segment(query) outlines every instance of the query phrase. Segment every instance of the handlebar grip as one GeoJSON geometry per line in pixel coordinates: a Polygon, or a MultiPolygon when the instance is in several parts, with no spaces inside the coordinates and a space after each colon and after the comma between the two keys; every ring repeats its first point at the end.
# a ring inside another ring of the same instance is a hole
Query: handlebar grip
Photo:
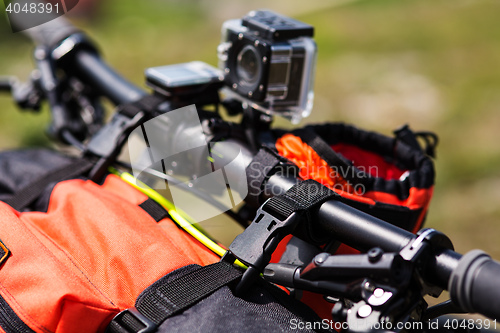
{"type": "Polygon", "coordinates": [[[464,310],[468,312],[477,312],[500,321],[500,263],[491,259],[491,257],[482,251],[478,250],[472,250],[461,258],[449,281],[449,290],[452,301],[464,310]]]}

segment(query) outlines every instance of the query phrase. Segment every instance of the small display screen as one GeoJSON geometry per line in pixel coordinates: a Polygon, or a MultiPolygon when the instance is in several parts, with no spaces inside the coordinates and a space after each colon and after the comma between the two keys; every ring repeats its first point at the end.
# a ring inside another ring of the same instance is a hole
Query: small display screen
{"type": "Polygon", "coordinates": [[[211,82],[222,81],[223,77],[220,70],[205,63],[198,61],[194,62],[172,65],[149,68],[145,71],[146,77],[149,81],[164,87],[171,88],[202,84],[206,84],[211,82]]]}

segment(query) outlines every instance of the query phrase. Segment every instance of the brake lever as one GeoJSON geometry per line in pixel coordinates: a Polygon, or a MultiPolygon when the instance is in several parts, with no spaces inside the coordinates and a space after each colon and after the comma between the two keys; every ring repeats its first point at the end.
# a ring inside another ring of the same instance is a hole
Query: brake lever
{"type": "Polygon", "coordinates": [[[355,301],[357,301],[362,299],[361,287],[365,279],[355,279],[347,281],[328,281],[322,280],[314,281],[301,277],[302,270],[301,266],[277,263],[270,263],[265,268],[263,272],[263,277],[266,281],[290,288],[301,290],[305,290],[329,296],[346,298],[355,301]]]}
{"type": "Polygon", "coordinates": [[[428,258],[429,250],[434,247],[447,248],[452,248],[452,244],[446,236],[432,229],[424,229],[418,232],[417,237],[396,253],[384,253],[380,248],[373,248],[365,254],[351,255],[332,255],[328,253],[320,253],[303,269],[299,266],[294,266],[279,264],[267,264],[263,275],[265,280],[287,287],[301,289],[341,298],[347,299],[350,306],[341,301],[337,302],[332,311],[333,320],[346,322],[350,328],[349,332],[380,332],[372,328],[397,320],[401,321],[420,320],[432,317],[441,313],[457,312],[458,308],[453,303],[446,303],[425,312],[427,305],[422,296],[427,294],[437,297],[443,289],[436,286],[425,283],[421,276],[428,258]],[[360,283],[360,278],[367,278],[360,283]]]}
{"type": "Polygon", "coordinates": [[[363,299],[373,305],[379,306],[389,300],[396,292],[397,288],[401,288],[410,280],[412,271],[411,265],[407,264],[397,254],[389,253],[384,253],[379,249],[373,249],[369,254],[349,255],[331,255],[327,253],[322,253],[315,256],[311,263],[304,268],[295,265],[279,264],[271,263],[266,266],[263,273],[264,280],[287,287],[319,293],[329,296],[348,298],[352,301],[358,301],[363,299]],[[384,294],[372,292],[377,288],[370,288],[377,283],[383,286],[384,294]]]}

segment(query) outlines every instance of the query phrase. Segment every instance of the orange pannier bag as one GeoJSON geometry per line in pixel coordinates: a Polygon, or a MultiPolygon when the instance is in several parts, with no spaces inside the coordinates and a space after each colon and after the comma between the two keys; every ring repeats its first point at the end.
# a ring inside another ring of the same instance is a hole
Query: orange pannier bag
{"type": "Polygon", "coordinates": [[[395,132],[395,137],[391,138],[377,133],[361,130],[355,127],[339,123],[332,124],[313,125],[285,134],[281,133],[275,144],[278,153],[298,166],[300,170],[299,176],[304,179],[313,179],[328,187],[341,195],[341,201],[365,212],[409,231],[416,232],[422,227],[433,192],[435,173],[432,158],[438,138],[430,132],[413,133],[406,125],[395,132]],[[416,137],[421,137],[427,144],[425,151],[419,145],[416,137]]]}
{"type": "Polygon", "coordinates": [[[175,224],[169,217],[167,210],[116,175],[108,175],[99,184],[82,177],[95,165],[88,160],[71,158],[48,150],[0,152],[0,332],[10,333],[165,332],[246,331],[256,332],[290,330],[290,321],[315,322],[320,320],[316,313],[275,286],[264,283],[257,285],[240,297],[234,295],[232,289],[243,273],[240,269],[221,261],[218,256],[175,224]]]}
{"type": "MultiPolygon", "coordinates": [[[[0,332],[103,332],[113,317],[123,310],[132,307],[140,293],[163,276],[181,267],[192,264],[207,265],[221,260],[217,256],[175,225],[169,218],[148,213],[151,202],[149,198],[114,175],[108,175],[101,185],[81,178],[57,182],[50,192],[46,211],[17,211],[4,202],[0,202],[0,234],[2,258],[0,273],[0,328],[0,332]]],[[[8,183],[9,179],[0,179],[0,184],[8,183]]]]}

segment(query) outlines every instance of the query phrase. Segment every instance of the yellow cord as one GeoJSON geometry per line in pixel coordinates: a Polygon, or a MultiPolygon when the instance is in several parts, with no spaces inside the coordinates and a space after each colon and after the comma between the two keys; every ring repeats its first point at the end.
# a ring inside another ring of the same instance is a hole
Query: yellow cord
{"type": "MultiPolygon", "coordinates": [[[[176,209],[174,205],[163,196],[143,183],[139,181],[132,175],[125,172],[120,173],[115,169],[110,169],[111,172],[121,177],[121,179],[148,196],[166,209],[172,218],[179,226],[209,249],[221,257],[227,252],[225,249],[205,235],[203,232],[193,226],[194,222],[188,216],[185,212],[176,209]],[[138,181],[140,186],[136,185],[138,181]]],[[[246,266],[237,259],[234,264],[246,269],[246,266]]]]}

